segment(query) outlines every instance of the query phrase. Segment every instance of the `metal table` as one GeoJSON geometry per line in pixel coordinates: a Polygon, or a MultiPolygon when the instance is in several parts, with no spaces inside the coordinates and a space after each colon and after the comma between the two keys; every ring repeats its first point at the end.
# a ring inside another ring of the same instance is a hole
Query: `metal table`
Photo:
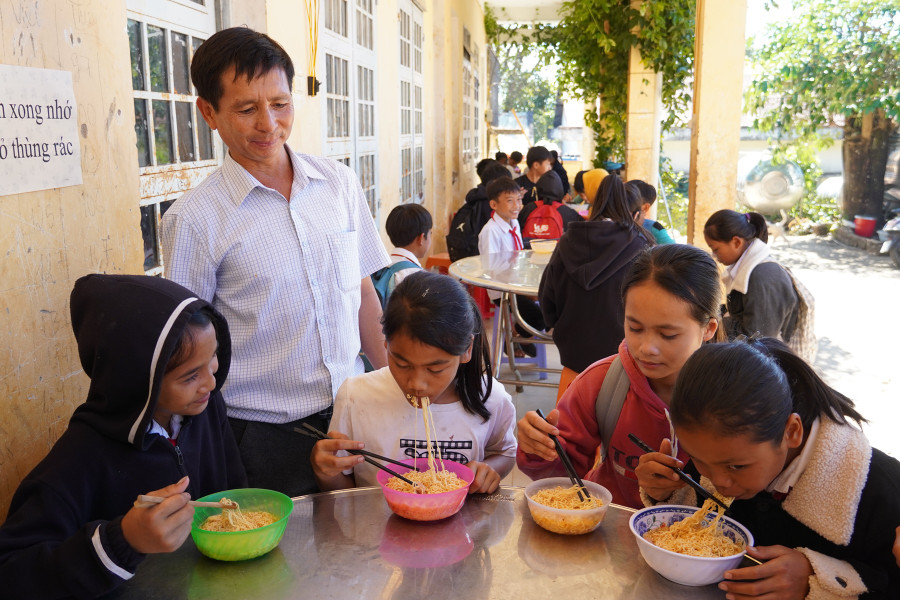
{"type": "Polygon", "coordinates": [[[499,309],[495,317],[499,321],[500,333],[492,347],[492,362],[495,376],[500,382],[514,384],[518,386],[529,385],[557,388],[558,382],[535,381],[522,379],[520,371],[533,371],[559,374],[562,370],[545,368],[529,365],[517,365],[514,354],[514,343],[554,344],[551,336],[532,327],[521,317],[516,304],[515,294],[537,296],[542,274],[551,255],[534,253],[531,249],[468,257],[452,263],[449,268],[450,275],[466,283],[501,293],[499,309]],[[499,377],[501,344],[505,344],[510,368],[514,379],[503,379],[499,377]],[[512,319],[528,332],[530,337],[517,336],[512,319]]]}
{"type": "Polygon", "coordinates": [[[213,561],[199,554],[190,538],[176,553],[149,556],[135,576],[106,598],[175,600],[270,599],[274,600],[309,598],[358,600],[374,598],[398,600],[427,598],[435,600],[562,598],[652,600],[722,599],[725,594],[713,585],[697,588],[678,585],[659,576],[643,561],[627,525],[631,510],[612,505],[599,529],[583,536],[562,536],[540,529],[530,517],[522,488],[501,488],[493,495],[471,495],[459,513],[443,521],[424,523],[405,520],[391,513],[379,488],[361,488],[294,498],[295,507],[280,546],[259,559],[233,563],[213,561]]]}

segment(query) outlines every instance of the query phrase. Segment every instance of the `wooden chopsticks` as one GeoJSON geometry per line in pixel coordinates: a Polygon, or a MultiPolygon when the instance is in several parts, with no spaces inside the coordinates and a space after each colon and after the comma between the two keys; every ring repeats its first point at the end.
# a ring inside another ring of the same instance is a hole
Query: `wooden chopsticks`
{"type": "MultiPolygon", "coordinates": [[[[347,450],[348,453],[363,456],[367,462],[380,469],[402,480],[415,488],[419,485],[407,478],[397,473],[393,470],[372,459],[374,458],[405,467],[411,470],[418,470],[414,467],[396,460],[363,450],[355,449],[347,450]]],[[[307,423],[303,423],[302,428],[294,428],[294,431],[320,440],[331,439],[328,435],[307,423]]]]}
{"type": "MultiPolygon", "coordinates": [[[[669,467],[686,483],[694,489],[696,493],[705,499],[711,500],[728,511],[729,507],[723,502],[717,498],[688,475],[678,468],[674,467],[669,467]]],[[[651,447],[631,433],[628,436],[630,440],[647,453],[657,452],[651,448],[651,447]]]]}
{"type": "MultiPolygon", "coordinates": [[[[232,509],[237,508],[238,504],[230,501],[226,502],[220,501],[215,502],[199,501],[194,501],[192,500],[187,503],[195,507],[208,507],[228,509],[232,509]]],[[[148,495],[139,495],[133,506],[142,508],[146,508],[163,502],[166,498],[148,495]]]]}
{"type": "MultiPolygon", "coordinates": [[[[578,494],[579,500],[583,501],[591,498],[590,494],[574,468],[571,461],[561,443],[555,435],[548,435],[554,442],[558,454],[564,466],[573,485],[578,486],[578,494]]],[[[535,411],[540,417],[546,421],[546,418],[540,408],[535,411]]]]}

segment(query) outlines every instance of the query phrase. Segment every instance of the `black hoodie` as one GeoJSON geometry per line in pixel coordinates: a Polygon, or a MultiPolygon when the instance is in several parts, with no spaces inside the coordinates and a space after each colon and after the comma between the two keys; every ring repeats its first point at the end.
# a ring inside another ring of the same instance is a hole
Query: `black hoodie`
{"type": "Polygon", "coordinates": [[[93,598],[109,591],[132,575],[145,556],[134,551],[124,539],[120,522],[139,494],[157,490],[190,476],[188,491],[193,498],[246,485],[246,477],[227,419],[220,390],[229,370],[231,349],[227,324],[221,315],[182,286],[154,276],[88,275],[77,280],[70,301],[72,321],[82,367],[91,380],[87,400],[75,410],[67,429],[48,454],[22,482],[12,499],[9,515],[0,532],[0,598],[93,598]],[[210,307],[219,345],[216,384],[204,413],[185,418],[175,445],[162,436],[148,433],[167,363],[191,315],[206,305],[210,307]]]}
{"type": "Polygon", "coordinates": [[[635,230],[629,231],[613,221],[570,222],[543,274],[539,289],[539,299],[546,326],[553,329],[553,339],[559,350],[562,365],[579,373],[596,361],[617,353],[619,344],[624,337],[624,318],[621,288],[628,269],[639,253],[649,242],[635,230]]]}

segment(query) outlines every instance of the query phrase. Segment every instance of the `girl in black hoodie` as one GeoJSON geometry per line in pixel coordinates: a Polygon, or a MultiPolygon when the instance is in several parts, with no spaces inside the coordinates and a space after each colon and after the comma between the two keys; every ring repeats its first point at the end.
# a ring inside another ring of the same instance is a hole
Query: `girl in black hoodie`
{"type": "Polygon", "coordinates": [[[146,554],[175,551],[188,536],[194,511],[187,499],[246,485],[246,476],[227,420],[221,392],[230,364],[230,339],[225,319],[207,303],[175,283],[156,277],[117,275],[87,275],[76,282],[70,302],[73,327],[84,372],[92,379],[86,401],[75,410],[67,429],[48,454],[22,482],[13,497],[6,522],[0,528],[0,598],[92,598],[108,592],[132,576],[146,554]],[[166,497],[165,501],[150,508],[133,507],[136,496],[145,493],[166,497]]]}

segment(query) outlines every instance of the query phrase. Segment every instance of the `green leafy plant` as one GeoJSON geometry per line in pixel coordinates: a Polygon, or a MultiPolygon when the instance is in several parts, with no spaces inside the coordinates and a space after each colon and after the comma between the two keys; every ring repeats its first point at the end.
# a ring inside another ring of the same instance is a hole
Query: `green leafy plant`
{"type": "Polygon", "coordinates": [[[595,166],[601,166],[605,161],[623,158],[625,140],[624,119],[627,109],[627,76],[630,51],[633,46],[638,48],[646,65],[663,74],[663,103],[666,113],[662,130],[682,124],[680,117],[689,113],[690,90],[687,83],[692,70],[695,1],[691,0],[669,0],[665,2],[643,2],[636,9],[621,0],[572,0],[562,3],[558,24],[532,23],[505,27],[500,25],[492,8],[485,6],[485,25],[489,41],[497,47],[512,43],[532,46],[559,65],[560,89],[586,101],[585,121],[594,133],[596,145],[595,166]]]}
{"type": "Polygon", "coordinates": [[[855,214],[881,215],[883,183],[890,134],[897,129],[900,109],[900,0],[793,0],[791,18],[770,26],[765,40],[749,53],[757,74],[746,95],[746,111],[758,115],[753,126],[772,133],[776,151],[789,147],[805,147],[808,151],[828,147],[834,140],[823,133],[824,128],[837,126],[843,130],[844,216],[851,219],[855,214]]]}

